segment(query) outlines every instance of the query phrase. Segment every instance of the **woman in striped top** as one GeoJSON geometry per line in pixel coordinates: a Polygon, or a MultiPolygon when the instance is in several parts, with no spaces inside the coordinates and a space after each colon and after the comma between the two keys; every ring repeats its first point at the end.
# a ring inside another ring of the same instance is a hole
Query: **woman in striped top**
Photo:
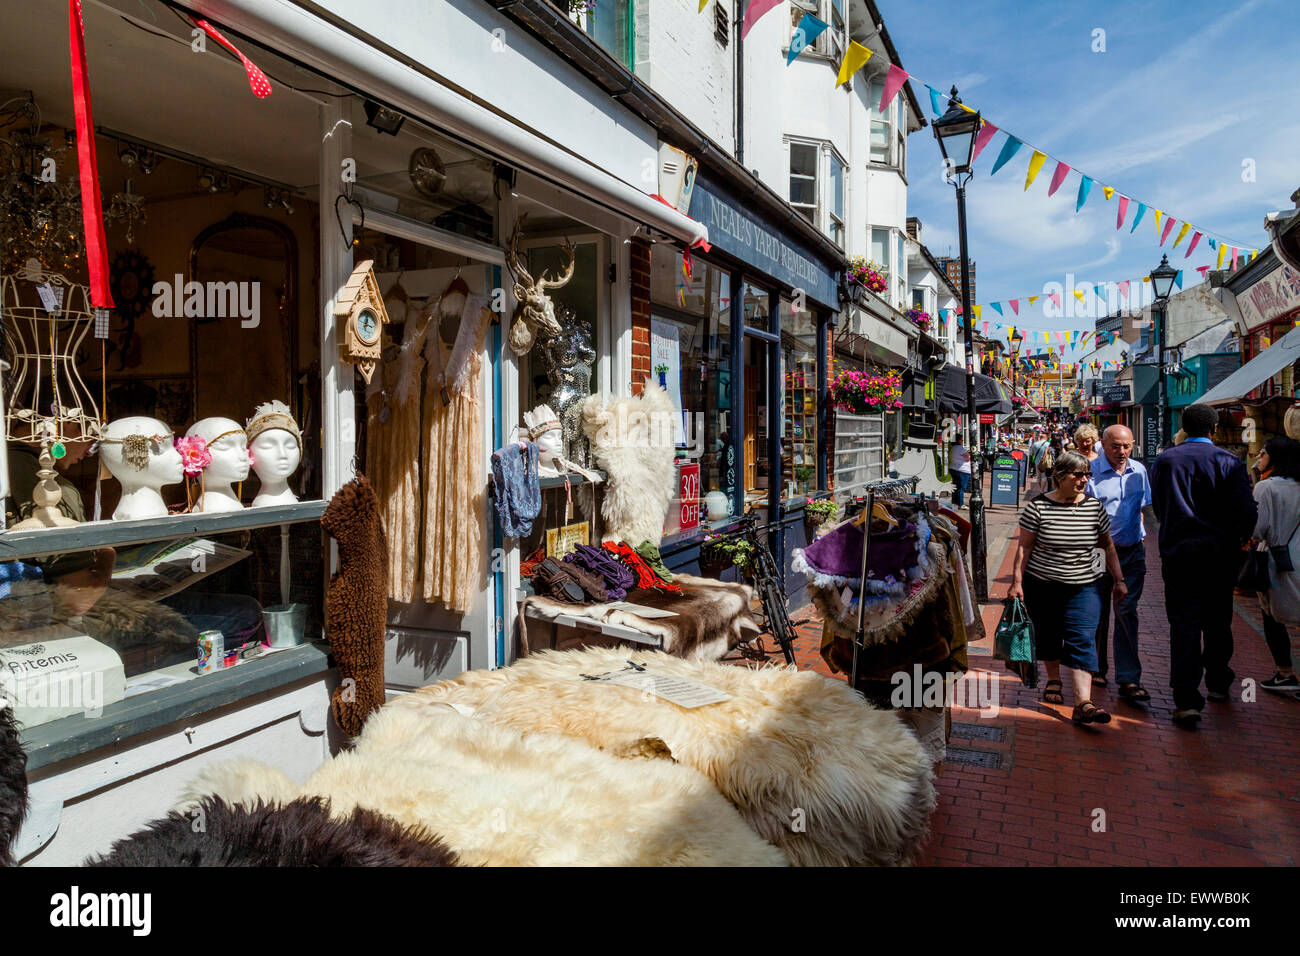
{"type": "Polygon", "coordinates": [[[1022,598],[1033,625],[1039,659],[1045,662],[1048,678],[1042,700],[1057,704],[1064,703],[1061,667],[1069,668],[1076,702],[1071,718],[1077,723],[1109,723],[1110,715],[1091,701],[1091,674],[1098,668],[1095,638],[1100,616],[1100,599],[1095,582],[1104,569],[1093,559],[1096,548],[1104,551],[1105,565],[1115,580],[1115,600],[1128,594],[1110,532],[1109,517],[1100,501],[1083,493],[1092,471],[1088,459],[1075,451],[1062,452],[1053,467],[1054,490],[1034,497],[1020,513],[1020,546],[1015,559],[1013,581],[1007,597],[1022,598]]]}

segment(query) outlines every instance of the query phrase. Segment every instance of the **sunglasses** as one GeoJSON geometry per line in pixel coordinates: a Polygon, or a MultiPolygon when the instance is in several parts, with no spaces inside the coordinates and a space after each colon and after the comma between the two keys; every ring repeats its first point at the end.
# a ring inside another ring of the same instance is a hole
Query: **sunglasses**
{"type": "Polygon", "coordinates": [[[1091,478],[1091,471],[1079,471],[1077,472],[1072,472],[1064,473],[1070,477],[1079,478],[1091,478]]]}

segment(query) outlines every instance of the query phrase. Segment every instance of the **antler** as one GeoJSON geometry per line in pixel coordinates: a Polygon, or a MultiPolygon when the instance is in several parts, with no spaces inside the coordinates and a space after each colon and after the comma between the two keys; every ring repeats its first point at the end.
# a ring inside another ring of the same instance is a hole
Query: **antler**
{"type": "Polygon", "coordinates": [[[521,284],[532,288],[535,284],[531,276],[521,263],[518,254],[518,246],[520,235],[520,228],[527,215],[526,213],[517,219],[514,229],[511,234],[507,245],[506,256],[506,262],[508,267],[517,280],[522,280],[521,284]]]}
{"type": "Polygon", "coordinates": [[[549,279],[549,273],[544,273],[537,285],[539,291],[563,287],[570,281],[574,273],[576,260],[576,251],[574,245],[566,238],[563,250],[568,256],[569,261],[564,273],[559,279],[549,279]]]}

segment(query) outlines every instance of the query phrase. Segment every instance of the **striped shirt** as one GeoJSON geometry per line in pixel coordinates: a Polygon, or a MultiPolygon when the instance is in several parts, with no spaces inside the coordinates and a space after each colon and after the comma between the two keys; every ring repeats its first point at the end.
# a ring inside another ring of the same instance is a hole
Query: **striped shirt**
{"type": "Polygon", "coordinates": [[[1095,581],[1101,575],[1093,567],[1093,553],[1100,536],[1109,532],[1110,520],[1105,508],[1097,498],[1086,496],[1079,502],[1072,504],[1059,503],[1046,494],[1039,494],[1026,505],[1019,517],[1019,527],[1035,534],[1035,541],[1025,568],[1025,572],[1041,579],[1069,584],[1086,584],[1095,581]]]}

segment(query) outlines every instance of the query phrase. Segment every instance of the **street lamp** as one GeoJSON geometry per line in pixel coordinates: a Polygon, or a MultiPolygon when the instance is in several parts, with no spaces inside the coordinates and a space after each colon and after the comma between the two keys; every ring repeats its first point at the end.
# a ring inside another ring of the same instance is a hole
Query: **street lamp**
{"type": "MultiPolygon", "coordinates": [[[[982,125],[979,112],[970,112],[962,107],[957,88],[952,86],[948,111],[931,124],[944,160],[948,181],[956,188],[961,267],[960,271],[966,369],[966,380],[968,449],[978,450],[978,416],[975,398],[975,363],[973,343],[974,321],[970,289],[966,218],[965,186],[971,177],[975,139],[982,125]]],[[[972,576],[977,600],[984,603],[989,599],[986,562],[986,532],[979,454],[971,454],[972,482],[969,513],[972,526],[971,541],[972,576]]]]}
{"type": "Polygon", "coordinates": [[[1167,304],[1178,272],[1168,262],[1167,255],[1162,255],[1162,261],[1149,275],[1155,298],[1152,310],[1158,324],[1158,407],[1157,411],[1158,435],[1158,443],[1157,452],[1165,446],[1167,440],[1166,425],[1167,389],[1165,371],[1166,332],[1167,318],[1167,304]]]}

